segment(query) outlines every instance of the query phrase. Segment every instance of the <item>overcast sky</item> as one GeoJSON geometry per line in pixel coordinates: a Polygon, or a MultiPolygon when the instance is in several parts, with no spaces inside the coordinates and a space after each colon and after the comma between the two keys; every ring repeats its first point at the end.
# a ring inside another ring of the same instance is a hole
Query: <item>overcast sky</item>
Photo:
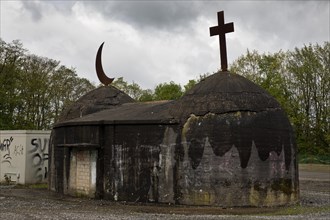
{"type": "Polygon", "coordinates": [[[117,78],[122,76],[128,82],[135,82],[144,88],[152,89],[159,83],[173,81],[182,85],[204,73],[216,71],[220,67],[219,58],[219,42],[218,37],[209,37],[209,26],[217,26],[217,12],[223,10],[225,15],[225,23],[234,22],[235,32],[226,35],[229,64],[249,50],[257,50],[261,53],[276,52],[280,50],[288,50],[311,43],[317,43],[322,44],[330,38],[329,22],[330,18],[330,8],[329,1],[181,1],[26,1],[0,0],[0,37],[8,43],[16,39],[21,40],[24,46],[31,53],[57,60],[68,67],[74,67],[80,77],[87,78],[96,84],[99,84],[95,71],[95,58],[97,50],[101,43],[105,41],[102,57],[103,67],[108,76],[117,78]]]}

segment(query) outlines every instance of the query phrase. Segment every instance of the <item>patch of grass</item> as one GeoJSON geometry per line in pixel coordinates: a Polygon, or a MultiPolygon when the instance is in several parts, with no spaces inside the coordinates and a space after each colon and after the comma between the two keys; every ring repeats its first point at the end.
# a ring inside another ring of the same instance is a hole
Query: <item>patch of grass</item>
{"type": "Polygon", "coordinates": [[[38,184],[33,184],[29,185],[29,188],[36,189],[47,189],[48,188],[48,184],[46,183],[40,183],[38,184]]]}
{"type": "Polygon", "coordinates": [[[17,184],[16,183],[15,188],[21,188],[36,189],[46,189],[48,188],[48,184],[46,183],[39,183],[35,184],[17,184]]]}
{"type": "Polygon", "coordinates": [[[316,164],[330,164],[330,156],[328,155],[315,155],[299,154],[298,157],[298,162],[303,164],[307,164],[311,163],[316,164]]]}

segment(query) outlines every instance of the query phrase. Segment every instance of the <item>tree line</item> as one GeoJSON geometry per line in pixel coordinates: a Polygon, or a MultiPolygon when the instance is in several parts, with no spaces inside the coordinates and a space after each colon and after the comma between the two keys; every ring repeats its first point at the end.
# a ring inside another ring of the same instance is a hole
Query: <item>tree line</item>
{"type": "MultiPolygon", "coordinates": [[[[262,87],[277,99],[287,114],[294,128],[296,134],[299,153],[313,155],[325,155],[330,158],[330,56],[330,43],[326,42],[322,45],[306,45],[301,48],[296,48],[291,51],[262,54],[256,51],[248,51],[231,64],[230,72],[244,76],[262,87]]],[[[57,119],[64,108],[95,87],[91,82],[86,79],[78,77],[74,69],[65,67],[58,61],[28,53],[19,40],[7,43],[0,39],[0,129],[50,129],[57,119]]],[[[129,83],[120,76],[111,84],[138,101],[174,100],[179,98],[197,83],[211,73],[205,73],[195,79],[191,79],[187,84],[182,86],[172,81],[158,84],[154,89],[143,89],[135,82],[129,83]]]]}
{"type": "Polygon", "coordinates": [[[0,38],[0,130],[23,129],[30,129],[43,130],[50,129],[59,116],[64,107],[76,100],[81,96],[95,87],[95,86],[86,79],[78,77],[74,69],[65,67],[55,60],[31,54],[25,49],[20,41],[16,40],[8,44],[0,38]]]}

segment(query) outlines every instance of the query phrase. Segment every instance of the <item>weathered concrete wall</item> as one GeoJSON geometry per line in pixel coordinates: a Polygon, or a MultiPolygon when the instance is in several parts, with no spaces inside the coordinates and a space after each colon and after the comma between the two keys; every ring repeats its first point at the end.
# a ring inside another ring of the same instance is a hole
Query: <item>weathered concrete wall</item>
{"type": "Polygon", "coordinates": [[[114,138],[112,143],[107,143],[104,148],[104,154],[106,158],[104,161],[104,184],[105,188],[104,193],[105,198],[117,201],[130,201],[134,202],[139,201],[145,202],[150,201],[158,202],[160,197],[158,188],[160,180],[158,176],[159,170],[159,160],[162,141],[166,126],[162,125],[139,125],[135,126],[129,125],[118,125],[113,127],[109,127],[107,130],[114,138]]]}
{"type": "Polygon", "coordinates": [[[160,145],[159,162],[158,171],[158,175],[157,173],[159,179],[158,192],[159,197],[158,202],[163,203],[170,203],[174,204],[177,196],[175,193],[177,192],[176,188],[177,184],[177,179],[179,175],[177,168],[177,151],[176,144],[178,137],[178,130],[177,126],[170,126],[165,129],[162,143],[160,145]]]}
{"type": "Polygon", "coordinates": [[[178,167],[178,173],[182,174],[178,181],[179,194],[178,203],[196,205],[244,206],[265,206],[282,205],[297,202],[299,194],[294,137],[291,128],[281,115],[281,112],[260,113],[240,112],[216,115],[211,113],[204,116],[191,116],[184,125],[182,132],[181,158],[178,167]]]}
{"type": "Polygon", "coordinates": [[[21,130],[9,130],[7,131],[0,131],[0,181],[5,181],[5,175],[10,176],[12,181],[21,184],[46,182],[48,177],[48,150],[50,131],[21,130]]]}

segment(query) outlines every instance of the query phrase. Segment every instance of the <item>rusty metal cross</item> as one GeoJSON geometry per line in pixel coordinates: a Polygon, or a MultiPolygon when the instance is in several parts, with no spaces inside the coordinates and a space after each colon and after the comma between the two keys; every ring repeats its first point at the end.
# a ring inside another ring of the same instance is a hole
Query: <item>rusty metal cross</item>
{"type": "Polygon", "coordinates": [[[225,34],[234,31],[234,27],[233,22],[225,24],[224,21],[224,13],[225,12],[221,11],[217,13],[218,19],[218,26],[216,26],[210,27],[210,36],[212,36],[219,35],[220,51],[220,56],[221,70],[226,72],[228,67],[227,60],[226,41],[225,34]]]}

